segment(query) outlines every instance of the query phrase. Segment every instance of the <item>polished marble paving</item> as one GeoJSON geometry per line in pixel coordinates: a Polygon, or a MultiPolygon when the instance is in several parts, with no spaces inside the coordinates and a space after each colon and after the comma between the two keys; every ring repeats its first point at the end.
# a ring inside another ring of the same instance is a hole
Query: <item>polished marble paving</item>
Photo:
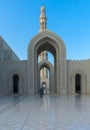
{"type": "Polygon", "coordinates": [[[60,96],[54,96],[56,95],[51,96],[47,95],[48,96],[43,96],[45,97],[41,99],[39,96],[0,96],[0,130],[90,130],[90,94],[89,96],[81,95],[76,95],[68,96],[64,95],[60,96]]]}

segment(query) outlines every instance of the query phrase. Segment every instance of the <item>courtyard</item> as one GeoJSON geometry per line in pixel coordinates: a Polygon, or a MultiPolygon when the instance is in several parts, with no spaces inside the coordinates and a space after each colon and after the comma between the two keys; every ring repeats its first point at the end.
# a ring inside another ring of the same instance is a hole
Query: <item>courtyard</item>
{"type": "Polygon", "coordinates": [[[16,95],[18,96],[1,96],[0,99],[0,130],[90,130],[90,96],[86,95],[62,95],[58,96],[54,95],[45,95],[42,99],[38,96],[40,95],[34,96],[20,96],[16,95]]]}

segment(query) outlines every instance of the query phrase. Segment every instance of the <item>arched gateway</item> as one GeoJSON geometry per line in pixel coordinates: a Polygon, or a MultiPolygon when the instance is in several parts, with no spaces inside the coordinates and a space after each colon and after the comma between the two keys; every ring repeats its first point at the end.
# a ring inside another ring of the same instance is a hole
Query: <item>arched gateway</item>
{"type": "Polygon", "coordinates": [[[54,71],[55,71],[54,73],[55,87],[54,85],[57,94],[67,94],[67,90],[66,86],[67,88],[66,81],[67,81],[66,76],[66,49],[63,41],[56,35],[50,31],[46,30],[46,23],[45,8],[43,7],[41,8],[40,25],[40,31],[30,42],[28,48],[28,92],[29,94],[33,93],[32,94],[36,93],[39,87],[39,83],[38,78],[39,80],[38,74],[39,76],[38,67],[38,56],[44,51],[48,51],[52,53],[54,57],[54,68],[55,66],[54,71]]]}
{"type": "Polygon", "coordinates": [[[47,20],[45,12],[45,9],[42,5],[41,9],[40,22],[40,29],[38,34],[34,37],[32,39],[29,43],[28,48],[28,59],[26,60],[20,60],[17,56],[7,44],[1,36],[0,37],[0,43],[1,47],[0,56],[1,56],[0,61],[0,94],[35,94],[37,93],[39,88],[43,86],[46,88],[45,93],[46,94],[77,94],[75,93],[84,94],[90,94],[90,59],[84,60],[76,60],[66,59],[66,48],[64,43],[61,38],[54,33],[46,29],[46,22],[47,20]]]}
{"type": "Polygon", "coordinates": [[[38,56],[42,51],[46,50],[52,53],[54,57],[55,67],[54,80],[55,78],[55,85],[57,92],[57,94],[67,93],[66,90],[67,92],[66,85],[66,53],[65,46],[62,40],[57,36],[53,33],[47,30],[43,31],[43,32],[38,34],[37,36],[33,38],[29,44],[28,49],[28,71],[29,69],[28,74],[28,85],[29,93],[35,93],[37,91],[38,85],[38,56]],[[30,76],[30,80],[29,78],[30,76]]]}

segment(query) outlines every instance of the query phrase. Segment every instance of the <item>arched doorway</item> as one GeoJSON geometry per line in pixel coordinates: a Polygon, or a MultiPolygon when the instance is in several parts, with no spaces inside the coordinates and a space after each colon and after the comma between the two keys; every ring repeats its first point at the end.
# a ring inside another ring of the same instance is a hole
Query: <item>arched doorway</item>
{"type": "Polygon", "coordinates": [[[54,78],[55,82],[54,89],[56,89],[56,93],[59,94],[67,94],[67,79],[66,74],[67,76],[66,72],[67,74],[66,68],[67,70],[66,65],[66,49],[64,43],[58,36],[51,32],[47,30],[45,30],[34,37],[29,44],[28,49],[28,93],[31,94],[35,94],[37,92],[38,86],[38,77],[39,79],[38,75],[39,71],[38,70],[38,57],[43,51],[47,51],[51,53],[53,55],[54,59],[54,78]]]}
{"type": "MultiPolygon", "coordinates": [[[[43,80],[42,79],[42,83],[40,80],[41,80],[40,73],[39,74],[38,78],[39,76],[38,82],[39,80],[38,84],[39,82],[38,86],[40,86],[40,81],[42,86],[43,81],[44,82],[46,83],[46,89],[47,89],[46,93],[49,94],[56,94],[57,93],[57,89],[55,85],[55,79],[54,74],[55,76],[54,71],[55,73],[54,68],[54,66],[48,61],[43,61],[39,63],[38,68],[38,72],[40,72],[40,70],[44,68],[45,67],[48,71],[46,72],[49,72],[45,74],[49,74],[45,76],[47,77],[43,80]]],[[[39,88],[38,87],[38,89],[39,89],[39,88]]]]}
{"type": "Polygon", "coordinates": [[[13,77],[13,92],[14,94],[18,94],[19,92],[19,77],[16,73],[13,77]]]}
{"type": "Polygon", "coordinates": [[[79,68],[77,68],[74,70],[73,71],[71,75],[71,79],[69,80],[72,81],[68,83],[70,83],[69,86],[68,93],[73,94],[78,93],[82,94],[86,94],[87,92],[87,76],[85,72],[84,74],[84,71],[79,68]]]}
{"type": "Polygon", "coordinates": [[[54,67],[55,69],[54,64],[54,58],[53,54],[48,51],[44,50],[46,51],[42,51],[40,54],[39,56],[38,54],[38,69],[39,67],[38,75],[39,73],[38,78],[39,80],[38,81],[40,82],[38,86],[41,87],[42,87],[43,83],[45,83],[45,94],[51,94],[52,90],[51,92],[52,89],[50,89],[54,86],[51,85],[51,81],[53,76],[51,76],[54,72],[54,67]]]}
{"type": "MultiPolygon", "coordinates": [[[[55,47],[48,41],[47,42],[43,42],[36,50],[35,48],[36,53],[35,57],[36,61],[35,59],[36,65],[35,64],[36,75],[36,79],[37,83],[36,84],[35,91],[37,91],[38,87],[39,86],[40,86],[38,83],[39,76],[39,72],[37,71],[39,66],[38,62],[38,58],[41,53],[45,51],[46,51],[52,54],[54,59],[54,63],[53,67],[54,73],[54,80],[56,85],[54,87],[56,88],[54,88],[56,91],[57,93],[57,75],[56,77],[57,73],[57,66],[56,68],[57,64],[58,61],[56,60],[57,54],[55,47]]],[[[46,63],[44,64],[42,65],[44,66],[40,67],[44,69],[45,67],[48,71],[49,70],[50,73],[50,68],[46,63]]],[[[52,80],[52,78],[50,75],[50,80],[52,80]]],[[[50,90],[52,87],[52,85],[50,85],[50,90]]],[[[45,61],[46,62],[46,60],[42,60],[45,61]]]]}
{"type": "Polygon", "coordinates": [[[79,73],[75,75],[75,93],[79,93],[80,95],[81,91],[81,75],[79,73]]]}
{"type": "MultiPolygon", "coordinates": [[[[14,86],[17,86],[17,90],[18,94],[24,94],[25,90],[24,92],[24,85],[26,88],[23,74],[20,70],[16,69],[13,69],[15,70],[10,71],[8,75],[8,94],[13,94],[14,92],[14,86]],[[15,85],[15,82],[17,82],[17,85],[15,85]],[[16,79],[17,79],[17,80],[16,81],[16,79]]],[[[26,93],[25,92],[25,94],[26,94],[26,93]]]]}

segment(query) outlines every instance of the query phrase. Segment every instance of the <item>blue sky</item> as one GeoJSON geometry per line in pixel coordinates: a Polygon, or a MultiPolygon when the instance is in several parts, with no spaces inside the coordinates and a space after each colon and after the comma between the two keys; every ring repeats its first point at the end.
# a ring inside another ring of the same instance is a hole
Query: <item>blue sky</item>
{"type": "Polygon", "coordinates": [[[86,59],[90,58],[90,0],[0,0],[0,34],[14,51],[20,58],[22,60],[28,59],[27,58],[27,52],[28,44],[32,37],[34,37],[39,31],[39,24],[40,8],[43,4],[44,5],[46,9],[47,21],[47,29],[51,30],[52,31],[62,38],[62,39],[65,43],[67,52],[67,59],[86,59]]]}

